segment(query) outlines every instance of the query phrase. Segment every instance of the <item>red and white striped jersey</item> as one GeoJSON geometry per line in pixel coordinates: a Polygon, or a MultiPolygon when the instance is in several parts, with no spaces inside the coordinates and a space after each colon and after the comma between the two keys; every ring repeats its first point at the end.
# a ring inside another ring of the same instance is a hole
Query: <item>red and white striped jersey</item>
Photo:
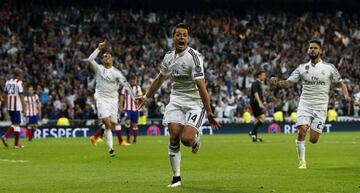
{"type": "Polygon", "coordinates": [[[20,96],[23,95],[23,90],[24,92],[23,85],[23,84],[21,80],[14,78],[16,79],[11,79],[6,81],[5,87],[4,91],[7,96],[7,107],[8,111],[22,111],[23,108],[21,103],[20,96]]]}
{"type": "Polygon", "coordinates": [[[35,94],[31,96],[25,96],[25,103],[27,108],[26,111],[26,116],[37,116],[38,114],[39,113],[37,108],[40,103],[39,98],[37,94],[35,94]]]}
{"type": "MultiPolygon", "coordinates": [[[[131,96],[127,89],[123,87],[121,93],[124,97],[124,110],[136,111],[135,101],[131,96]]],[[[134,92],[136,98],[137,97],[144,95],[143,94],[141,90],[141,87],[138,85],[134,85],[136,86],[132,86],[133,94],[134,92]]]]}

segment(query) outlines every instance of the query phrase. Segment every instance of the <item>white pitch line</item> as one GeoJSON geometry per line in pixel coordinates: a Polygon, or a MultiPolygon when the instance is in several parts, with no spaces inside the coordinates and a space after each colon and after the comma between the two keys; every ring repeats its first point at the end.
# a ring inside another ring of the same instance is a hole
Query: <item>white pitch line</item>
{"type": "Polygon", "coordinates": [[[30,161],[28,160],[19,160],[5,159],[0,159],[0,161],[4,162],[17,163],[25,163],[30,161]]]}

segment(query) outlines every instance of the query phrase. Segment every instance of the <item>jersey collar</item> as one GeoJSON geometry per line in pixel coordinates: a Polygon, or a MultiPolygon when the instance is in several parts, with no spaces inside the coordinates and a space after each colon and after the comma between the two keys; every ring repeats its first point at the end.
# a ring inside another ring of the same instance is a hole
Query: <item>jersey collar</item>
{"type": "Polygon", "coordinates": [[[185,55],[185,53],[189,51],[190,47],[189,46],[182,52],[178,53],[177,54],[175,50],[174,54],[175,52],[175,59],[177,57],[181,57],[185,55]]]}
{"type": "Polygon", "coordinates": [[[313,64],[310,59],[309,63],[312,67],[316,67],[315,66],[322,63],[323,61],[320,59],[318,63],[314,64],[313,64]]]}

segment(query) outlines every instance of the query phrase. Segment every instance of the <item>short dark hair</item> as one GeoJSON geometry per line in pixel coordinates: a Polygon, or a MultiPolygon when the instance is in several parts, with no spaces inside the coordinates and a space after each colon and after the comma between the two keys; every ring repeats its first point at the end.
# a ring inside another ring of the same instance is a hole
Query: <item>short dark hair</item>
{"type": "Polygon", "coordinates": [[[128,80],[131,80],[136,78],[138,77],[134,74],[130,74],[128,77],[128,80]]]}
{"type": "Polygon", "coordinates": [[[174,35],[176,31],[177,28],[182,28],[187,29],[187,30],[190,35],[190,30],[188,26],[189,25],[187,25],[184,23],[180,23],[178,24],[177,24],[173,30],[173,33],[172,34],[174,35]]]}
{"type": "Polygon", "coordinates": [[[20,68],[16,68],[14,71],[14,76],[17,77],[21,77],[23,74],[22,70],[20,68]]]}
{"type": "Polygon", "coordinates": [[[322,47],[322,41],[319,39],[314,38],[310,40],[309,43],[310,44],[311,43],[315,43],[319,45],[321,49],[322,47]]]}
{"type": "Polygon", "coordinates": [[[262,69],[258,69],[260,70],[257,70],[255,74],[256,78],[259,77],[260,74],[265,73],[266,73],[266,70],[262,69]]]}
{"type": "Polygon", "coordinates": [[[112,56],[112,53],[111,52],[106,50],[106,51],[103,52],[101,56],[102,57],[106,54],[108,54],[112,56]]]}

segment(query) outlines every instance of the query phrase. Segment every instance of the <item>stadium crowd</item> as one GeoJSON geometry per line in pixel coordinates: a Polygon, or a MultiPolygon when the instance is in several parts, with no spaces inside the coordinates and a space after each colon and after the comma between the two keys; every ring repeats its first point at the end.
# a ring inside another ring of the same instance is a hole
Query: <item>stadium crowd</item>
{"type": "MultiPolygon", "coordinates": [[[[249,93],[254,74],[259,68],[266,69],[268,77],[277,76],[285,79],[298,64],[308,60],[306,53],[309,40],[314,37],[321,39],[324,44],[324,59],[336,66],[347,84],[353,102],[349,106],[335,88],[330,91],[330,106],[340,115],[357,116],[359,109],[356,105],[360,97],[360,38],[359,13],[349,13],[340,11],[311,13],[313,12],[292,13],[281,11],[255,11],[231,12],[224,10],[213,10],[205,12],[194,12],[148,11],[131,9],[85,8],[73,6],[66,6],[53,9],[41,9],[37,7],[16,7],[4,4],[0,11],[0,80],[1,96],[6,79],[11,78],[13,69],[20,68],[24,73],[23,78],[26,84],[34,86],[42,104],[42,118],[54,120],[64,116],[72,120],[80,119],[84,120],[97,119],[93,96],[94,90],[94,75],[82,59],[87,58],[101,40],[107,39],[114,57],[114,65],[126,75],[135,74],[144,90],[148,90],[150,84],[158,72],[162,57],[172,47],[171,30],[178,22],[183,21],[191,27],[191,38],[190,46],[200,51],[205,58],[206,79],[214,110],[218,118],[242,117],[244,112],[249,110],[249,93]]],[[[296,109],[300,87],[292,89],[268,92],[266,101],[273,105],[267,112],[269,116],[280,110],[287,116],[296,109]]],[[[168,103],[171,83],[167,82],[149,103],[145,112],[149,118],[161,118],[166,104],[168,103]]],[[[2,109],[1,120],[7,119],[6,110],[2,109]]]]}

